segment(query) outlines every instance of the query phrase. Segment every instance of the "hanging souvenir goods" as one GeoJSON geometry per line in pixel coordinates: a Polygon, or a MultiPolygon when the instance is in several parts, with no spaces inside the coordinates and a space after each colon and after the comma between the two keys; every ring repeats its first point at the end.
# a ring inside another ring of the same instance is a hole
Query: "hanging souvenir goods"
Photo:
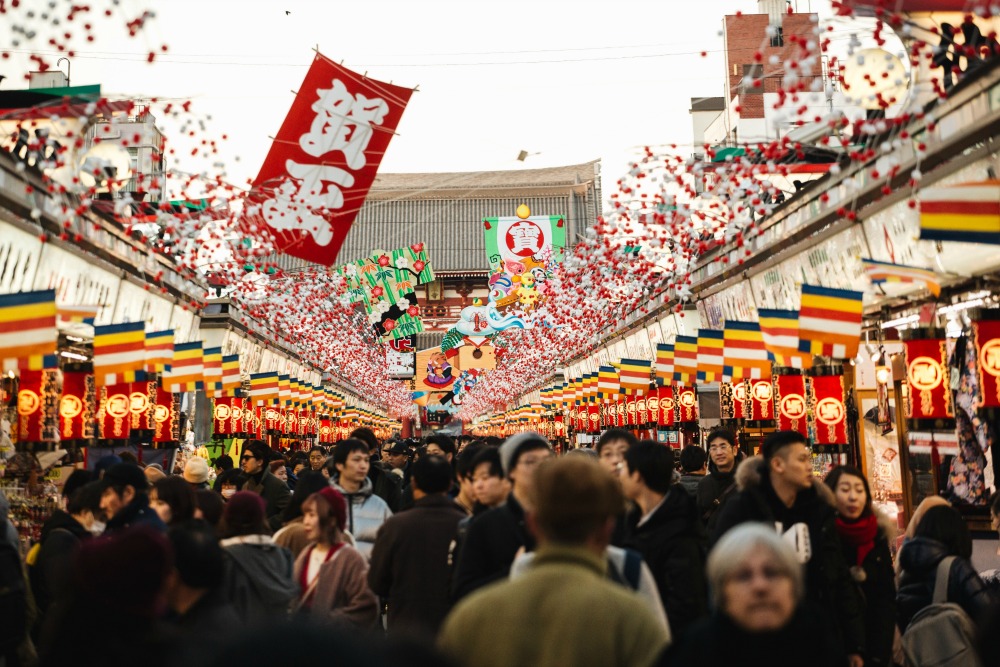
{"type": "Polygon", "coordinates": [[[774,390],[771,379],[749,380],[749,389],[746,393],[746,419],[753,421],[771,421],[775,420],[774,397],[774,390]]]}
{"type": "Polygon", "coordinates": [[[317,53],[253,185],[249,215],[251,223],[258,218],[271,230],[277,250],[311,262],[329,266],[333,263],[372,184],[379,165],[413,91],[356,74],[317,53]]]}
{"type": "Polygon", "coordinates": [[[131,402],[130,398],[131,390],[131,383],[120,383],[115,385],[101,386],[98,390],[98,437],[102,439],[127,439],[130,433],[131,423],[131,402]]]}
{"type": "Polygon", "coordinates": [[[92,374],[81,371],[67,371],[62,372],[63,380],[62,391],[59,408],[59,433],[61,441],[85,440],[93,437],[94,405],[94,383],[92,374]]]}
{"type": "Polygon", "coordinates": [[[689,387],[683,386],[678,389],[675,401],[676,405],[676,421],[679,423],[689,423],[698,421],[698,404],[696,391],[694,387],[689,387]]]}
{"type": "Polygon", "coordinates": [[[808,405],[806,397],[806,381],[804,376],[783,374],[776,377],[776,404],[778,408],[778,429],[797,431],[808,438],[808,405]]]}
{"type": "Polygon", "coordinates": [[[155,404],[153,410],[153,420],[154,424],[153,443],[157,444],[177,442],[179,438],[180,427],[178,395],[158,387],[155,394],[155,404]]]}
{"type": "Polygon", "coordinates": [[[59,404],[59,397],[57,385],[57,370],[22,370],[19,377],[17,400],[17,424],[15,434],[18,442],[52,442],[59,440],[57,419],[59,404]]]}
{"type": "Polygon", "coordinates": [[[811,385],[814,399],[813,406],[815,424],[815,444],[822,445],[847,444],[847,414],[844,397],[843,375],[831,375],[815,376],[811,378],[811,385]]]}
{"type": "Polygon", "coordinates": [[[981,401],[979,407],[990,408],[1000,407],[1000,319],[986,319],[985,316],[991,316],[995,318],[1000,315],[999,311],[989,311],[983,314],[983,319],[973,322],[973,328],[980,387],[981,401]]]}
{"type": "Polygon", "coordinates": [[[954,418],[948,373],[946,341],[945,332],[939,329],[914,329],[903,332],[907,378],[909,389],[906,414],[909,419],[926,419],[931,420],[954,418]]]}

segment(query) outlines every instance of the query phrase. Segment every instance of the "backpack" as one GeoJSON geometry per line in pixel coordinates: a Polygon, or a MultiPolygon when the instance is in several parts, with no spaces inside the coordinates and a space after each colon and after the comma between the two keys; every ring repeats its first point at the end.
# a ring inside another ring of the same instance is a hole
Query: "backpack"
{"type": "Polygon", "coordinates": [[[27,635],[28,610],[27,587],[18,548],[4,538],[9,520],[4,516],[0,516],[0,620],[0,657],[17,648],[27,635]]]}
{"type": "Polygon", "coordinates": [[[917,613],[902,634],[902,648],[910,667],[982,667],[974,647],[975,625],[963,608],[957,604],[947,602],[948,584],[951,566],[956,557],[950,556],[942,560],[937,568],[932,603],[917,613]]]}

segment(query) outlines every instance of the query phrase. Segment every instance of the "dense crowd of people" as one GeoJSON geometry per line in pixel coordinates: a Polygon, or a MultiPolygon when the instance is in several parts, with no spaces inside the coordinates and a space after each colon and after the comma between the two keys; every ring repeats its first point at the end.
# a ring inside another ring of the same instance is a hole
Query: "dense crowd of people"
{"type": "MultiPolygon", "coordinates": [[[[841,465],[821,480],[814,475],[807,443],[796,431],[769,434],[756,457],[744,457],[732,432],[720,428],[707,435],[705,448],[690,446],[680,451],[612,428],[590,449],[573,449],[561,456],[536,432],[481,440],[443,436],[382,442],[365,428],[328,449],[278,453],[261,440],[246,441],[238,460],[191,458],[179,476],[133,462],[102,462],[95,471],[75,470],[62,486],[62,506],[45,523],[40,539],[23,560],[0,494],[0,667],[80,664],[127,665],[309,664],[502,666],[871,665],[1000,665],[1000,576],[977,572],[971,563],[972,541],[963,517],[941,497],[930,497],[916,510],[897,551],[894,526],[877,513],[863,472],[841,465]]],[[[993,503],[994,528],[1000,526],[1000,501],[993,503]]]]}

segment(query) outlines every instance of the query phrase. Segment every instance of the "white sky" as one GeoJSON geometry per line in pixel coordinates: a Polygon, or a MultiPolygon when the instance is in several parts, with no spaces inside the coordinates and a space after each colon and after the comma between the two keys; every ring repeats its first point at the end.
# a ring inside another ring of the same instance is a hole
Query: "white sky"
{"type": "MultiPolygon", "coordinates": [[[[89,45],[77,40],[78,52],[72,63],[72,84],[102,84],[105,94],[193,99],[192,112],[213,117],[198,138],[229,136],[221,156],[230,182],[243,184],[256,173],[306,71],[315,45],[330,58],[382,80],[418,87],[380,169],[384,172],[487,170],[552,166],[602,158],[606,192],[625,169],[629,151],[644,144],[691,144],[690,97],[722,95],[724,70],[720,29],[724,14],[757,12],[757,0],[510,0],[503,2],[436,0],[267,0],[122,0],[123,13],[110,20],[94,20],[98,40],[89,45]],[[122,25],[146,7],[157,13],[140,37],[129,39],[122,25]],[[170,52],[150,66],[144,56],[166,42],[170,52]],[[535,154],[522,163],[515,160],[520,149],[535,154]]],[[[17,52],[0,70],[8,74],[5,88],[19,87],[18,78],[29,68],[17,52]]],[[[180,158],[171,163],[184,171],[208,170],[211,165],[180,158]]],[[[180,150],[184,146],[176,126],[165,120],[161,125],[180,150]]],[[[812,0],[812,10],[830,16],[827,0],[812,0]]],[[[798,0],[799,11],[806,11],[810,0],[798,0]]]]}

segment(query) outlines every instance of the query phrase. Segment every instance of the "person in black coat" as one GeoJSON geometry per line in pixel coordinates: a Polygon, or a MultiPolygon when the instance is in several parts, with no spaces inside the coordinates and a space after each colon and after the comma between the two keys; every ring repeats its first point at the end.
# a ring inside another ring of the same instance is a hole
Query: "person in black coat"
{"type": "Polygon", "coordinates": [[[441,456],[426,456],[413,463],[412,481],[416,502],[412,509],[389,518],[380,526],[371,554],[368,582],[371,590],[388,602],[387,630],[390,635],[435,636],[450,608],[449,589],[450,578],[449,551],[457,536],[458,524],[466,516],[446,494],[451,486],[451,465],[441,456]]]}
{"type": "Polygon", "coordinates": [[[700,480],[696,494],[699,513],[709,533],[713,532],[720,508],[736,490],[735,474],[740,455],[735,434],[730,429],[717,428],[710,432],[706,439],[709,457],[709,472],[700,480]]]}
{"type": "Polygon", "coordinates": [[[910,622],[917,613],[932,603],[938,565],[946,557],[955,556],[949,571],[947,601],[961,606],[974,622],[981,625],[998,602],[994,595],[981,579],[969,560],[972,553],[972,540],[964,520],[956,510],[949,506],[935,506],[928,510],[916,528],[914,538],[904,544],[898,556],[900,571],[899,588],[897,596],[897,624],[901,632],[905,631],[910,622]]]}
{"type": "Polygon", "coordinates": [[[715,543],[729,530],[738,524],[750,521],[764,523],[774,528],[796,547],[806,572],[806,599],[816,607],[828,610],[855,667],[862,663],[865,652],[865,635],[862,606],[859,593],[850,576],[835,523],[834,498],[828,488],[813,475],[810,455],[804,437],[796,431],[777,431],[767,437],[762,447],[763,459],[754,456],[740,464],[736,475],[739,491],[722,506],[712,538],[715,543]]]}
{"type": "Polygon", "coordinates": [[[247,478],[241,490],[252,492],[262,497],[266,506],[265,513],[267,524],[272,531],[280,527],[282,514],[289,503],[291,498],[291,492],[286,484],[271,473],[269,466],[271,450],[263,440],[248,440],[244,445],[241,457],[241,469],[247,478]]]}
{"type": "Polygon", "coordinates": [[[707,586],[704,573],[706,537],[698,517],[694,498],[679,484],[672,484],[673,454],[671,449],[655,442],[643,441],[627,450],[624,455],[626,467],[621,477],[623,493],[636,504],[626,517],[626,535],[622,546],[639,552],[652,573],[674,637],[679,637],[693,623],[708,613],[707,586]]]}
{"type": "Polygon", "coordinates": [[[500,449],[501,462],[505,473],[512,483],[512,491],[504,505],[487,511],[473,518],[459,552],[452,581],[452,596],[455,601],[488,584],[507,577],[511,566],[519,550],[533,551],[535,546],[534,538],[527,530],[523,505],[531,489],[532,473],[540,462],[552,456],[548,441],[536,433],[526,432],[507,439],[500,449]]]}
{"type": "Polygon", "coordinates": [[[878,667],[892,664],[892,650],[895,632],[896,600],[895,577],[889,545],[890,536],[894,534],[895,525],[873,508],[869,485],[862,472],[853,466],[837,466],[826,476],[825,483],[834,493],[837,511],[836,527],[842,542],[845,561],[850,567],[850,572],[859,589],[863,603],[866,640],[865,664],[878,667]]]}
{"type": "Polygon", "coordinates": [[[772,667],[806,665],[841,667],[847,662],[836,632],[827,621],[825,615],[805,600],[803,572],[793,548],[767,526],[752,523],[739,526],[722,537],[708,558],[707,575],[711,586],[714,610],[713,615],[699,620],[665,652],[660,662],[661,667],[706,667],[719,665],[772,667]]]}

